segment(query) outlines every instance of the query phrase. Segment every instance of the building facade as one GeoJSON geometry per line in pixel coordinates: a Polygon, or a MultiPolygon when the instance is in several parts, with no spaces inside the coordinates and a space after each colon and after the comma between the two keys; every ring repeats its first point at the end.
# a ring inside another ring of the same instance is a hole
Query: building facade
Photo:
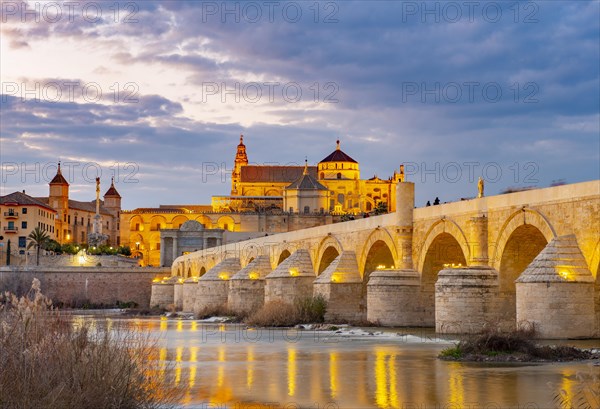
{"type": "Polygon", "coordinates": [[[305,213],[308,207],[308,213],[328,212],[356,214],[373,211],[380,203],[384,203],[389,212],[395,211],[395,185],[404,178],[401,166],[399,172],[394,171],[393,175],[387,179],[381,179],[376,176],[369,179],[361,179],[359,163],[340,149],[340,140],[337,141],[335,150],[319,162],[317,166],[285,166],[253,165],[249,164],[247,152],[242,135],[238,144],[232,174],[231,197],[219,197],[218,203],[220,207],[212,210],[221,210],[225,208],[236,211],[235,203],[242,197],[253,197],[257,199],[271,198],[274,203],[278,197],[281,201],[276,203],[286,212],[292,208],[294,212],[305,213]],[[298,203],[294,206],[287,206],[284,202],[285,197],[292,198],[293,193],[286,194],[286,190],[297,188],[297,182],[304,177],[304,172],[329,191],[326,205],[321,206],[322,200],[318,199],[319,206],[315,206],[314,200],[310,199],[304,204],[298,203]]]}
{"type": "Polygon", "coordinates": [[[16,251],[20,254],[25,254],[27,243],[27,238],[32,231],[37,227],[47,234],[51,239],[55,239],[56,235],[55,223],[57,211],[41,201],[28,195],[24,192],[15,192],[5,196],[0,196],[0,238],[0,252],[5,254],[10,239],[12,254],[16,251]]]}
{"type": "MultiPolygon", "coordinates": [[[[93,230],[94,217],[96,213],[96,205],[95,200],[87,202],[73,200],[69,198],[69,184],[62,174],[59,162],[57,172],[49,185],[49,196],[35,198],[56,211],[55,230],[55,240],[62,244],[68,243],[87,244],[87,237],[93,230]]],[[[100,202],[100,213],[103,233],[108,235],[108,244],[114,246],[121,246],[120,227],[121,197],[114,185],[114,178],[109,188],[104,195],[104,200],[100,202]]]]}

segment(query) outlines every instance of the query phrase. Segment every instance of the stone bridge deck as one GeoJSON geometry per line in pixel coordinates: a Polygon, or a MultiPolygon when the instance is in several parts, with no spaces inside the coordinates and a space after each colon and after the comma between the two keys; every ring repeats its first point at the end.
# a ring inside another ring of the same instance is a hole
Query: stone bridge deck
{"type": "MultiPolygon", "coordinates": [[[[417,312],[423,325],[435,325],[435,289],[439,271],[449,267],[491,267],[497,274],[498,309],[514,321],[516,314],[516,292],[515,281],[550,242],[560,237],[573,235],[595,285],[593,293],[596,327],[600,318],[600,302],[598,272],[600,265],[600,180],[493,196],[414,209],[414,185],[408,181],[397,185],[397,209],[394,213],[263,237],[200,251],[177,258],[172,267],[172,275],[184,278],[202,276],[228,259],[237,259],[241,270],[260,256],[268,257],[272,270],[276,270],[286,259],[300,250],[307,254],[303,260],[311,264],[313,279],[319,277],[335,260],[354,263],[355,273],[338,277],[339,283],[360,284],[350,296],[357,308],[366,313],[367,284],[372,273],[379,270],[400,271],[413,271],[411,280],[418,282],[417,312]]],[[[230,280],[238,271],[231,271],[219,274],[223,281],[230,280]]]]}

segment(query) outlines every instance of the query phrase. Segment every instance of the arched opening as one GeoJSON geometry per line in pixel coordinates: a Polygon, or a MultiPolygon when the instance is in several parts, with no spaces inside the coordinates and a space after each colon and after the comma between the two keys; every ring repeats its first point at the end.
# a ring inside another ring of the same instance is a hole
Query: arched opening
{"type": "Polygon", "coordinates": [[[156,215],[151,218],[150,225],[150,230],[153,231],[158,231],[166,228],[166,221],[165,217],[158,215],[156,215]]]}
{"type": "Polygon", "coordinates": [[[435,285],[439,271],[443,269],[445,264],[466,266],[466,259],[459,243],[450,233],[440,233],[433,241],[427,250],[423,264],[421,279],[421,290],[422,298],[421,303],[424,310],[424,318],[426,323],[430,325],[435,325],[435,285]]]}
{"type": "Polygon", "coordinates": [[[254,257],[252,257],[248,260],[247,265],[253,262],[254,261],[254,257]]]}
{"type": "Polygon", "coordinates": [[[337,179],[341,179],[342,175],[341,173],[337,173],[337,179]]]}
{"type": "Polygon", "coordinates": [[[320,275],[331,263],[335,258],[339,256],[339,254],[338,250],[334,247],[331,246],[326,249],[321,258],[318,268],[318,275],[320,275]]]}
{"type": "Polygon", "coordinates": [[[210,229],[212,226],[212,221],[206,216],[203,215],[196,217],[196,219],[194,219],[203,225],[205,229],[210,229]]]}
{"type": "Polygon", "coordinates": [[[233,218],[229,216],[224,216],[218,219],[218,228],[225,230],[232,231],[234,231],[235,226],[235,222],[233,218]]]}
{"type": "Polygon", "coordinates": [[[174,217],[171,222],[172,224],[172,228],[175,229],[179,229],[188,219],[187,217],[179,215],[179,216],[174,217]]]}
{"type": "Polygon", "coordinates": [[[286,249],[287,250],[283,250],[283,251],[280,255],[278,260],[277,265],[279,265],[292,254],[286,249]]]}
{"type": "Polygon", "coordinates": [[[206,268],[204,266],[202,267],[201,268],[199,272],[199,277],[203,276],[206,272],[206,268]]]}
{"type": "Polygon", "coordinates": [[[382,240],[378,240],[373,243],[366,256],[363,279],[363,283],[367,284],[370,274],[378,268],[395,268],[395,263],[392,252],[386,243],[382,240]]]}
{"type": "Polygon", "coordinates": [[[516,316],[516,292],[515,281],[533,260],[544,248],[547,244],[546,238],[538,228],[532,225],[524,224],[514,230],[511,234],[502,252],[499,271],[499,285],[500,295],[502,299],[502,311],[506,316],[511,317],[516,316]]]}
{"type": "Polygon", "coordinates": [[[192,276],[192,271],[191,267],[188,267],[186,278],[188,278],[192,276]]]}
{"type": "MultiPolygon", "coordinates": [[[[130,231],[143,231],[143,219],[138,215],[135,216],[130,219],[130,231]]],[[[88,221],[88,227],[90,224],[88,219],[88,221]]]]}

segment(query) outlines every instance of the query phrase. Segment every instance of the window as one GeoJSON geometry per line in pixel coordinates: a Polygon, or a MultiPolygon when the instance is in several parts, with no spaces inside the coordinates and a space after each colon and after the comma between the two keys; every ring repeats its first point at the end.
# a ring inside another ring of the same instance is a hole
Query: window
{"type": "Polygon", "coordinates": [[[24,220],[21,224],[21,228],[26,229],[27,227],[27,222],[25,221],[24,220]]]}
{"type": "Polygon", "coordinates": [[[160,242],[156,244],[156,250],[160,250],[161,249],[161,245],[160,242]]]}
{"type": "Polygon", "coordinates": [[[341,179],[341,175],[342,177],[341,173],[337,173],[337,179],[341,179]]]}
{"type": "Polygon", "coordinates": [[[136,223],[135,227],[135,231],[140,231],[140,224],[138,223],[136,223]]]}
{"type": "Polygon", "coordinates": [[[20,248],[24,248],[26,247],[26,243],[27,239],[26,236],[20,236],[18,240],[19,249],[20,248]]]}
{"type": "Polygon", "coordinates": [[[310,213],[310,208],[309,206],[305,206],[304,209],[304,213],[306,214],[310,213]]]}
{"type": "Polygon", "coordinates": [[[22,208],[22,214],[27,214],[27,208],[22,208]]]}
{"type": "Polygon", "coordinates": [[[320,174],[320,178],[323,179],[324,179],[324,172],[321,172],[320,174]]]}
{"type": "Polygon", "coordinates": [[[14,214],[14,209],[9,209],[8,211],[8,215],[14,215],[15,213],[14,214]]]}
{"type": "Polygon", "coordinates": [[[81,232],[81,243],[84,243],[85,241],[85,232],[81,232]]]}
{"type": "Polygon", "coordinates": [[[14,224],[14,222],[13,221],[9,221],[8,224],[8,230],[13,230],[15,229],[14,224]]]}
{"type": "Polygon", "coordinates": [[[117,236],[117,246],[120,246],[120,236],[117,236]]]}
{"type": "Polygon", "coordinates": [[[71,218],[69,214],[68,219],[68,224],[72,223],[71,222],[71,218]]]}

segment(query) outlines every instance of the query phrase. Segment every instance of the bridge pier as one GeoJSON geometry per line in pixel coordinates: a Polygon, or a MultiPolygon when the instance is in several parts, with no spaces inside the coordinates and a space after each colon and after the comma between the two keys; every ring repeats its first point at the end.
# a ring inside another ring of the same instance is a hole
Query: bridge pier
{"type": "Polygon", "coordinates": [[[365,316],[364,312],[365,308],[362,298],[363,288],[362,279],[359,272],[356,260],[356,255],[354,251],[344,251],[334,259],[331,263],[319,276],[314,282],[313,287],[313,294],[323,296],[328,303],[325,318],[326,322],[345,321],[355,322],[364,320],[365,316]]]}
{"type": "Polygon", "coordinates": [[[496,270],[490,267],[482,266],[475,266],[471,267],[442,269],[439,273],[435,288],[435,320],[436,332],[446,334],[480,333],[487,325],[494,324],[499,317],[498,312],[498,274],[496,270]]]}
{"type": "Polygon", "coordinates": [[[240,258],[226,258],[208,271],[198,281],[197,295],[194,309],[194,313],[198,315],[209,311],[214,310],[226,305],[228,300],[229,281],[231,277],[241,269],[240,258]]]}
{"type": "Polygon", "coordinates": [[[265,298],[265,277],[271,273],[271,266],[269,256],[262,255],[257,257],[232,277],[230,284],[228,296],[228,305],[229,309],[236,313],[245,314],[249,314],[255,312],[263,306],[265,298]]]}
{"type": "Polygon", "coordinates": [[[313,269],[313,265],[308,250],[303,249],[299,249],[287,258],[274,270],[266,277],[265,294],[265,304],[272,301],[280,301],[288,303],[293,303],[296,299],[300,299],[312,296],[313,292],[313,283],[316,277],[313,269]]]}
{"type": "Polygon", "coordinates": [[[413,266],[412,250],[413,236],[414,182],[399,182],[396,187],[396,224],[398,256],[397,269],[376,270],[370,276],[367,288],[367,320],[384,326],[427,326],[420,300],[420,276],[413,266]]]}
{"type": "Polygon", "coordinates": [[[197,296],[198,284],[198,277],[190,277],[183,282],[183,287],[182,292],[183,294],[182,311],[187,312],[193,312],[197,296]]]}
{"type": "Polygon", "coordinates": [[[533,261],[516,281],[517,313],[517,324],[528,323],[533,324],[540,338],[588,338],[595,335],[594,293],[594,279],[582,254],[574,235],[555,237],[533,261]]]}
{"type": "Polygon", "coordinates": [[[150,303],[150,307],[152,308],[156,307],[161,309],[165,309],[174,304],[174,286],[178,281],[178,277],[170,277],[170,278],[154,282],[152,284],[150,303]]]}

